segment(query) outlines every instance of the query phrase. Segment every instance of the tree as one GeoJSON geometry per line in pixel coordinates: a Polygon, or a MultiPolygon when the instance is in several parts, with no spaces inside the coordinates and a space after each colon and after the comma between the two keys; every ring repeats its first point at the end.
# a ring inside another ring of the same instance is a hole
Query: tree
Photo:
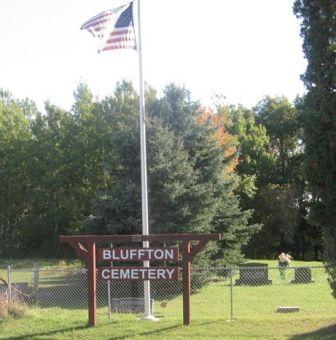
{"type": "Polygon", "coordinates": [[[334,265],[328,269],[331,277],[331,286],[336,298],[336,162],[336,32],[336,4],[334,0],[296,0],[294,6],[294,12],[301,22],[301,35],[303,39],[303,48],[308,64],[306,71],[302,78],[307,90],[302,106],[302,111],[304,126],[304,139],[306,147],[305,153],[306,165],[306,173],[311,193],[311,220],[321,226],[324,244],[324,257],[327,264],[334,265]]]}
{"type": "Polygon", "coordinates": [[[274,182],[287,183],[292,179],[295,172],[293,165],[296,155],[302,154],[303,150],[301,143],[301,132],[298,114],[298,112],[292,103],[285,97],[265,97],[254,109],[257,124],[264,126],[269,137],[268,152],[271,153],[276,161],[276,168],[269,180],[274,182]],[[279,176],[274,179],[274,175],[279,176]]]}
{"type": "Polygon", "coordinates": [[[177,137],[181,138],[182,144],[192,165],[196,178],[195,186],[198,194],[191,200],[196,203],[191,211],[197,212],[192,225],[195,231],[217,231],[223,233],[224,238],[220,245],[212,254],[213,258],[225,258],[226,262],[238,262],[242,260],[241,248],[257,230],[259,226],[247,223],[252,213],[248,210],[243,211],[240,206],[239,196],[235,192],[240,182],[239,178],[233,170],[236,163],[237,153],[235,147],[234,137],[229,134],[224,117],[212,114],[205,114],[199,103],[190,101],[190,94],[186,89],[171,85],[166,88],[164,97],[160,100],[161,108],[153,113],[162,120],[164,125],[168,127],[177,137]],[[201,229],[196,226],[200,223],[201,229]]]}
{"type": "Polygon", "coordinates": [[[271,167],[267,167],[263,169],[264,178],[263,182],[259,182],[259,189],[256,201],[259,207],[256,208],[264,225],[264,229],[256,238],[260,241],[267,256],[274,256],[279,252],[285,250],[286,252],[290,251],[296,258],[301,258],[305,250],[295,239],[298,230],[304,233],[300,225],[305,224],[307,210],[302,209],[302,198],[305,194],[304,178],[302,174],[302,157],[303,151],[301,127],[298,112],[292,103],[285,97],[265,97],[254,109],[256,122],[265,127],[269,140],[267,147],[268,154],[271,155],[273,162],[271,167]],[[268,236],[272,235],[273,242],[268,236]]]}
{"type": "Polygon", "coordinates": [[[0,90],[0,189],[0,255],[7,256],[12,252],[18,251],[19,246],[20,236],[24,231],[22,225],[22,221],[27,213],[28,205],[28,199],[27,190],[29,186],[27,167],[27,151],[26,144],[30,137],[29,124],[27,117],[29,115],[25,108],[29,108],[31,111],[35,109],[27,102],[21,102],[12,98],[10,93],[0,90]]]}
{"type": "MultiPolygon", "coordinates": [[[[45,103],[45,113],[39,113],[33,103],[28,100],[14,100],[8,93],[0,92],[0,166],[1,171],[0,202],[0,254],[8,256],[29,250],[31,255],[45,254],[52,255],[60,254],[58,235],[91,232],[120,234],[141,233],[141,202],[138,97],[130,83],[122,82],[117,86],[114,95],[96,102],[86,84],[80,84],[74,94],[74,105],[69,112],[49,103],[45,103]]],[[[248,191],[247,181],[241,179],[235,169],[238,157],[236,139],[229,130],[230,123],[226,116],[212,113],[202,117],[200,104],[191,100],[189,91],[181,87],[170,85],[165,88],[163,96],[159,98],[153,89],[147,90],[147,129],[150,229],[154,233],[170,233],[193,232],[197,233],[222,232],[224,239],[208,248],[207,262],[209,257],[222,263],[242,261],[241,248],[258,228],[255,224],[250,224],[251,210],[241,208],[241,196],[248,191]]]]}
{"type": "Polygon", "coordinates": [[[303,258],[310,259],[318,257],[318,234],[307,221],[307,215],[309,210],[307,206],[307,190],[303,170],[303,157],[304,147],[302,141],[302,128],[297,109],[284,97],[265,97],[252,111],[241,106],[223,106],[222,111],[232,117],[231,131],[236,137],[239,143],[239,161],[236,167],[238,174],[247,181],[249,190],[243,185],[244,190],[240,193],[244,209],[254,209],[252,222],[264,225],[261,231],[253,236],[244,250],[249,257],[274,257],[281,249],[292,252],[296,258],[303,258]],[[314,245],[312,250],[309,241],[314,245]]]}
{"type": "MultiPolygon", "coordinates": [[[[154,90],[147,94],[147,129],[150,229],[152,233],[211,232],[224,232],[224,239],[216,249],[212,249],[211,253],[214,259],[226,255],[226,260],[237,261],[242,259],[240,249],[254,231],[256,227],[247,223],[251,212],[242,210],[239,205],[239,199],[234,192],[238,182],[237,177],[228,175],[224,169],[230,166],[232,155],[228,157],[223,146],[214,137],[214,128],[209,121],[199,124],[200,107],[199,103],[191,101],[189,91],[171,84],[165,90],[162,98],[157,98],[154,90]]],[[[104,233],[141,233],[141,199],[138,112],[134,90],[120,91],[120,86],[116,89],[114,97],[106,99],[110,104],[110,109],[114,111],[115,120],[118,124],[112,138],[115,157],[115,167],[111,173],[115,186],[94,203],[93,215],[87,222],[88,229],[104,233]],[[116,103],[124,103],[117,107],[116,103]]]]}
{"type": "Polygon", "coordinates": [[[110,163],[113,156],[110,138],[113,125],[109,122],[110,118],[100,106],[93,100],[92,95],[86,85],[80,84],[75,93],[75,101],[71,111],[65,111],[49,103],[45,104],[46,114],[37,114],[30,122],[31,137],[26,144],[28,161],[27,170],[29,174],[29,181],[28,196],[29,206],[24,217],[25,232],[21,234],[21,250],[32,248],[40,253],[56,254],[60,246],[58,238],[59,234],[83,232],[83,217],[89,215],[91,207],[91,200],[95,199],[100,191],[104,189],[107,183],[113,185],[106,170],[106,164],[110,163]]]}
{"type": "Polygon", "coordinates": [[[93,199],[92,214],[86,221],[86,227],[89,232],[105,234],[129,234],[141,232],[141,198],[140,167],[138,113],[138,96],[130,83],[122,82],[117,85],[113,96],[105,98],[101,104],[101,110],[105,111],[104,115],[112,117],[110,123],[113,127],[113,131],[111,131],[110,138],[112,158],[106,162],[106,172],[111,182],[107,182],[105,188],[99,192],[97,198],[93,199]]]}

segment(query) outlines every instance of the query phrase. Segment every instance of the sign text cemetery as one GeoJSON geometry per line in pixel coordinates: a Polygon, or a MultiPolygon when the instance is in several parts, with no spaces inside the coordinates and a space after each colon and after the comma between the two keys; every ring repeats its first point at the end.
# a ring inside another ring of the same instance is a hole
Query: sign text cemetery
{"type": "Polygon", "coordinates": [[[154,267],[150,268],[142,267],[102,267],[98,269],[98,278],[109,280],[171,280],[178,280],[178,267],[154,267]]]}

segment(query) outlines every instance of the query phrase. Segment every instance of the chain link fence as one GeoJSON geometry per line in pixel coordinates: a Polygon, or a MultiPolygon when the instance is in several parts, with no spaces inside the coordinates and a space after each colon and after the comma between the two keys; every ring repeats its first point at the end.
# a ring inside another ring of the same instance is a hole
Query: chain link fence
{"type": "MultiPolygon", "coordinates": [[[[264,319],[270,317],[287,317],[289,312],[291,318],[334,317],[336,313],[336,301],[332,296],[327,274],[324,266],[304,267],[270,267],[260,264],[248,264],[243,266],[231,268],[192,268],[192,279],[191,314],[192,320],[201,319],[264,319]]],[[[83,310],[88,308],[88,286],[86,269],[76,269],[60,268],[44,269],[37,265],[31,269],[16,269],[9,266],[6,270],[1,271],[0,293],[5,299],[19,301],[30,308],[83,310]]],[[[122,313],[132,313],[140,315],[143,313],[143,281],[121,281],[113,280],[111,281],[97,281],[97,296],[98,316],[112,318],[122,313]]],[[[180,272],[180,281],[151,281],[151,293],[153,314],[160,318],[178,319],[182,320],[183,310],[182,291],[182,272],[180,272]]]]}

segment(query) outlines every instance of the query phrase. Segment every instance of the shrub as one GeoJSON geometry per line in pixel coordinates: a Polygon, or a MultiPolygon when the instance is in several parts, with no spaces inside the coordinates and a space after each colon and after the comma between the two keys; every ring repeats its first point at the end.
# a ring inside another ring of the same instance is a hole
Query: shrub
{"type": "Polygon", "coordinates": [[[0,294],[0,320],[5,318],[8,317],[8,305],[7,300],[5,296],[0,294]]]}
{"type": "Polygon", "coordinates": [[[26,305],[18,301],[14,301],[8,304],[8,314],[15,318],[19,318],[24,316],[27,315],[28,310],[26,305]]]}
{"type": "Polygon", "coordinates": [[[18,301],[12,301],[8,302],[6,296],[2,295],[0,295],[0,320],[5,319],[9,317],[19,318],[24,316],[26,315],[28,310],[26,306],[22,303],[18,301]]]}

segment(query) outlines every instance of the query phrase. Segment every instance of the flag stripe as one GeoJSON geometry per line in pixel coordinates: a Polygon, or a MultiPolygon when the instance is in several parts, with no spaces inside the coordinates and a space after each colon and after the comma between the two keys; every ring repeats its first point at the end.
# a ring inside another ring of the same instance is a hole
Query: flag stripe
{"type": "Polygon", "coordinates": [[[90,22],[87,24],[82,26],[82,29],[90,29],[92,27],[96,27],[105,23],[106,23],[110,21],[110,18],[105,18],[107,19],[103,19],[90,22]]]}
{"type": "Polygon", "coordinates": [[[105,47],[100,50],[102,51],[106,51],[118,49],[133,49],[133,46],[123,46],[114,45],[110,46],[105,46],[105,47]]]}
{"type": "Polygon", "coordinates": [[[130,27],[126,28],[123,27],[123,28],[114,29],[110,34],[111,37],[111,35],[120,34],[129,33],[134,34],[134,30],[131,28],[130,27]]]}
{"type": "Polygon", "coordinates": [[[133,48],[135,41],[135,39],[131,37],[132,38],[127,38],[124,37],[120,38],[110,39],[104,44],[103,49],[107,47],[116,46],[125,46],[125,48],[133,48]]]}
{"type": "Polygon", "coordinates": [[[108,20],[113,14],[113,12],[111,11],[105,11],[88,20],[81,26],[81,29],[86,29],[90,26],[95,25],[93,24],[98,24],[102,21],[108,21],[108,20]]]}
{"type": "Polygon", "coordinates": [[[113,43],[115,42],[130,41],[134,41],[134,38],[130,37],[122,37],[120,38],[116,38],[107,40],[106,43],[107,44],[113,43]]]}

